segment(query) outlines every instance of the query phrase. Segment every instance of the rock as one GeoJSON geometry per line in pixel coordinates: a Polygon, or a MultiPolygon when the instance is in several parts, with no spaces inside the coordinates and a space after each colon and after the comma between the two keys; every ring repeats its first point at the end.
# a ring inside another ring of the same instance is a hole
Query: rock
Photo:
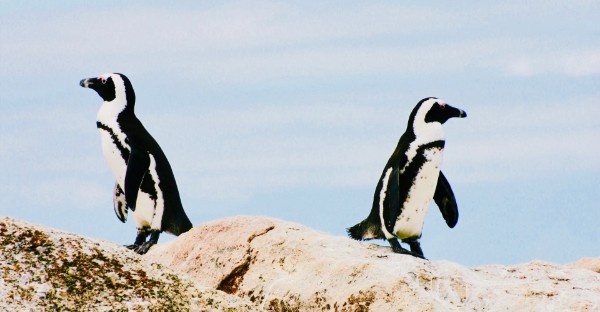
{"type": "Polygon", "coordinates": [[[178,276],[175,272],[159,264],[149,264],[138,255],[120,246],[26,223],[8,218],[0,218],[0,311],[54,311],[58,310],[97,311],[127,310],[132,311],[158,310],[163,311],[198,310],[206,311],[237,310],[250,310],[254,308],[242,299],[201,285],[187,278],[178,276]]]}
{"type": "Polygon", "coordinates": [[[579,260],[571,264],[570,265],[570,266],[582,268],[587,269],[593,271],[597,273],[600,273],[600,257],[596,258],[591,258],[587,257],[579,260]]]}
{"type": "Polygon", "coordinates": [[[247,299],[259,310],[288,311],[309,310],[356,311],[537,311],[600,311],[600,275],[589,270],[537,261],[511,266],[491,265],[469,268],[443,260],[429,261],[392,253],[390,248],[357,242],[345,237],[338,237],[313,230],[301,225],[264,217],[234,217],[198,226],[169,243],[153,247],[144,258],[148,261],[162,264],[209,287],[247,299]]]}
{"type": "Polygon", "coordinates": [[[176,311],[311,311],[316,310],[353,311],[600,311],[600,274],[594,272],[599,259],[583,259],[577,263],[563,266],[540,261],[511,266],[491,265],[469,268],[447,261],[429,261],[392,253],[390,248],[367,244],[313,230],[301,225],[264,217],[233,217],[198,226],[170,242],[153,247],[148,254],[142,257],[120,246],[6,218],[0,218],[0,311],[86,310],[101,311],[118,310],[141,311],[159,310],[176,311]]]}

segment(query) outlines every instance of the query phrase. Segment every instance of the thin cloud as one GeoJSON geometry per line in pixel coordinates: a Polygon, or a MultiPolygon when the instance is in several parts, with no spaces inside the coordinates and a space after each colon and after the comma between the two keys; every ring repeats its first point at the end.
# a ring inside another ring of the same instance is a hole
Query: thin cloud
{"type": "Polygon", "coordinates": [[[510,62],[508,71],[512,74],[518,76],[523,76],[527,77],[552,73],[556,73],[576,77],[597,75],[600,74],[600,48],[584,48],[579,50],[567,51],[557,53],[553,52],[542,54],[539,53],[522,56],[510,62]]]}
{"type": "MultiPolygon", "coordinates": [[[[597,74],[600,70],[597,47],[553,45],[554,36],[537,37],[508,35],[495,28],[486,36],[475,37],[460,34],[467,27],[479,28],[490,23],[504,23],[502,17],[488,8],[449,7],[441,9],[401,5],[358,4],[335,8],[317,4],[295,4],[235,2],[200,8],[162,10],[131,5],[115,12],[110,8],[80,9],[76,12],[39,12],[3,15],[1,33],[4,43],[0,49],[0,58],[6,74],[20,75],[43,70],[65,70],[65,63],[55,61],[67,57],[70,61],[69,68],[88,68],[91,62],[105,71],[117,66],[140,72],[175,72],[183,78],[191,78],[204,83],[254,84],[266,81],[328,77],[333,78],[388,74],[413,74],[454,73],[472,69],[493,69],[520,76],[527,76],[557,71],[576,76],[597,74]],[[32,14],[45,20],[44,28],[25,21],[33,19],[32,14]],[[549,47],[554,55],[538,52],[540,47],[549,47]],[[426,35],[438,39],[430,41],[420,39],[426,35]],[[45,67],[31,66],[42,63],[45,67]],[[332,9],[337,13],[332,19],[332,9]]],[[[501,11],[511,12],[517,8],[533,10],[536,5],[510,5],[497,7],[501,11]]],[[[556,10],[545,9],[546,14],[556,14],[556,10]]]]}
{"type": "Polygon", "coordinates": [[[600,104],[597,98],[575,97],[561,102],[531,103],[527,106],[513,106],[507,107],[499,105],[469,111],[470,115],[465,121],[468,127],[453,127],[451,135],[452,142],[447,146],[445,161],[452,164],[461,170],[453,169],[459,181],[470,182],[503,181],[513,179],[550,177],[588,172],[600,172],[600,165],[596,159],[600,152],[600,146],[592,143],[600,140],[600,127],[595,117],[600,113],[600,104]]]}
{"type": "MultiPolygon", "coordinates": [[[[236,194],[251,194],[255,192],[306,186],[369,187],[376,178],[404,129],[405,116],[400,117],[370,106],[334,105],[317,105],[306,103],[295,106],[270,106],[248,109],[220,109],[206,113],[202,119],[173,115],[152,117],[147,120],[161,131],[159,135],[172,138],[167,148],[180,151],[176,159],[180,170],[196,177],[186,182],[195,185],[194,189],[207,196],[226,196],[231,188],[236,188],[236,194]],[[176,135],[177,129],[167,125],[176,124],[197,135],[196,140],[176,135]]],[[[545,176],[590,171],[600,171],[600,166],[593,158],[600,153],[599,147],[589,146],[590,142],[600,140],[600,134],[595,117],[599,114],[600,105],[595,98],[573,98],[563,102],[531,103],[527,106],[499,104],[469,110],[470,117],[464,120],[452,121],[446,126],[448,141],[445,163],[460,182],[500,181],[537,175],[545,176]]]]}

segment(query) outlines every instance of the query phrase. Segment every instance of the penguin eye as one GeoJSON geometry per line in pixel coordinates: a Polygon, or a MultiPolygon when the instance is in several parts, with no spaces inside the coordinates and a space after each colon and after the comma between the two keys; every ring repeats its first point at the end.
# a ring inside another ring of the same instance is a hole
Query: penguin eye
{"type": "Polygon", "coordinates": [[[101,83],[104,84],[106,84],[107,80],[106,78],[102,77],[101,79],[101,83]]]}

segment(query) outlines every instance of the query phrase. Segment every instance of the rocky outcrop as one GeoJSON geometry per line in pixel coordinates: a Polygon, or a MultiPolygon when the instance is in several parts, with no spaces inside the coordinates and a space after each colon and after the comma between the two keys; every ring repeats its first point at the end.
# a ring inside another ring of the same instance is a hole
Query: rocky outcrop
{"type": "Polygon", "coordinates": [[[596,258],[591,258],[587,257],[579,260],[571,264],[569,266],[582,268],[594,271],[595,272],[600,273],[600,257],[596,258]]]}
{"type": "Polygon", "coordinates": [[[583,259],[577,263],[562,266],[540,261],[511,266],[491,265],[469,268],[443,260],[428,261],[392,253],[390,248],[362,243],[316,231],[301,225],[265,217],[233,217],[198,226],[170,242],[153,247],[148,254],[142,257],[120,246],[6,218],[0,219],[0,311],[39,311],[70,310],[99,311],[119,310],[142,311],[365,311],[600,311],[600,275],[597,270],[600,259],[583,259]]]}
{"type": "Polygon", "coordinates": [[[344,237],[336,237],[307,228],[301,225],[264,217],[233,217],[196,227],[170,243],[155,247],[144,257],[147,261],[160,263],[186,275],[205,285],[248,300],[259,310],[289,311],[320,310],[343,311],[595,311],[600,310],[600,273],[572,266],[561,266],[540,261],[511,266],[489,265],[473,268],[467,268],[448,261],[428,261],[392,253],[390,248],[356,242],[344,237]]]}
{"type": "Polygon", "coordinates": [[[251,310],[252,307],[239,298],[201,285],[159,264],[151,264],[124,247],[30,224],[4,217],[0,221],[0,311],[111,311],[115,310],[134,311],[227,310],[251,310]]]}

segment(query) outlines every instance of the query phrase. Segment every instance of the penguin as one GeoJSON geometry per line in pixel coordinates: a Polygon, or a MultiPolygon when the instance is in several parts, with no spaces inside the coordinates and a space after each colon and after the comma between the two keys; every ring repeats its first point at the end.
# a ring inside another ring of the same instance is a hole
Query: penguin
{"type": "Polygon", "coordinates": [[[134,114],[135,93],[130,81],[125,75],[118,73],[110,73],[79,81],[81,86],[96,91],[104,101],[98,112],[96,125],[101,138],[103,154],[116,180],[113,193],[114,210],[120,222],[126,222],[128,210],[132,210],[137,229],[137,235],[133,244],[126,247],[144,255],[153,245],[157,244],[160,235],[163,231],[177,236],[191,229],[192,225],[183,208],[173,171],[162,149],[134,114]]]}
{"type": "Polygon", "coordinates": [[[442,125],[449,119],[454,117],[463,118],[467,116],[466,112],[449,105],[444,101],[430,96],[419,101],[410,114],[406,130],[400,138],[396,148],[386,164],[376,187],[371,212],[365,220],[347,229],[348,236],[357,240],[386,239],[395,253],[406,254],[425,259],[420,243],[425,215],[432,200],[437,204],[448,226],[453,229],[458,220],[458,207],[450,184],[440,169],[445,143],[442,125]],[[410,246],[410,251],[402,247],[398,239],[410,246]]]}

